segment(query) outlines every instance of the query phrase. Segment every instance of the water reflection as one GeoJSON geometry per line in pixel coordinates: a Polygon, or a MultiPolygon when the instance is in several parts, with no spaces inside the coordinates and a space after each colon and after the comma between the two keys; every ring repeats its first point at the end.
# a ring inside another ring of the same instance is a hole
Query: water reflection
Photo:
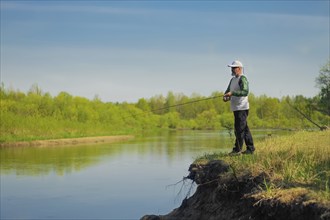
{"type": "MultiPolygon", "coordinates": [[[[141,157],[148,156],[159,158],[166,158],[169,164],[184,154],[188,154],[199,155],[210,152],[225,150],[232,147],[233,139],[226,131],[219,132],[209,131],[164,131],[137,137],[133,140],[120,143],[105,144],[99,145],[71,146],[37,147],[10,147],[0,148],[1,160],[1,170],[2,174],[14,173],[17,175],[46,175],[50,173],[55,173],[59,175],[69,174],[99,163],[103,157],[137,154],[141,157]]],[[[254,131],[254,137],[257,139],[268,137],[270,131],[254,131]]]]}
{"type": "Polygon", "coordinates": [[[117,145],[112,146],[108,144],[109,145],[99,145],[67,146],[37,147],[8,147],[0,149],[1,157],[1,172],[4,173],[14,172],[18,175],[45,175],[51,172],[61,175],[81,170],[99,162],[101,157],[105,155],[115,155],[120,153],[124,150],[117,145]]]}
{"type": "MultiPolygon", "coordinates": [[[[194,158],[206,153],[225,151],[229,151],[233,142],[227,132],[203,131],[171,131],[142,135],[132,140],[120,143],[85,146],[27,147],[0,148],[1,158],[1,177],[0,181],[1,191],[0,196],[1,206],[0,219],[134,219],[138,219],[146,213],[164,214],[179,206],[187,191],[181,192],[183,197],[178,198],[178,192],[181,186],[167,188],[166,186],[178,182],[183,176],[188,174],[187,169],[194,158]]],[[[253,131],[253,135],[258,139],[267,137],[267,132],[261,131],[253,131]]]]}

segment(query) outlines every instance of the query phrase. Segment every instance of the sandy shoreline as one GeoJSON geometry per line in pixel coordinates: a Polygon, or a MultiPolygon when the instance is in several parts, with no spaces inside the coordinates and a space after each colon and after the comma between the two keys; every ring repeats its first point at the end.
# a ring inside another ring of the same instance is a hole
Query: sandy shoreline
{"type": "Polygon", "coordinates": [[[106,136],[92,137],[72,138],[59,139],[45,140],[28,141],[12,142],[4,143],[0,143],[0,147],[10,147],[29,146],[43,146],[48,147],[46,146],[71,145],[80,145],[93,144],[106,143],[110,143],[128,140],[134,138],[134,136],[130,135],[119,135],[117,136],[106,136]]]}

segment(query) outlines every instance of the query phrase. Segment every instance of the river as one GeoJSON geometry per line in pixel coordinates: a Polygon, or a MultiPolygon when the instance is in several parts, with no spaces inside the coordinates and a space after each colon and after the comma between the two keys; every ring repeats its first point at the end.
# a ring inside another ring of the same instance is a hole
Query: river
{"type": "MultiPolygon", "coordinates": [[[[146,214],[165,214],[180,205],[183,198],[194,191],[195,187],[190,181],[180,182],[188,173],[187,169],[194,159],[201,155],[214,152],[229,152],[232,146],[233,138],[225,131],[168,131],[139,136],[132,140],[119,143],[102,144],[83,146],[29,147],[8,147],[0,148],[1,158],[1,182],[0,189],[1,219],[138,219],[146,214]]],[[[251,131],[255,139],[266,138],[270,133],[274,136],[283,134],[283,131],[255,131],[251,131]]]]}

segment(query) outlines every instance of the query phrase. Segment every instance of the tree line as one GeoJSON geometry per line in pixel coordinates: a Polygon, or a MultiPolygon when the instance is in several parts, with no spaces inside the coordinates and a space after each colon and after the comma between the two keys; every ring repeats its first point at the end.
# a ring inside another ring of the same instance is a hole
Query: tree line
{"type": "MultiPolygon", "coordinates": [[[[92,100],[83,97],[73,96],[66,92],[60,92],[57,96],[52,96],[47,92],[43,92],[37,84],[32,85],[28,92],[23,92],[7,87],[2,83],[0,87],[0,115],[1,119],[0,128],[0,142],[27,140],[75,137],[126,134],[155,129],[233,129],[233,115],[230,110],[230,105],[221,101],[222,92],[216,91],[207,97],[195,93],[190,96],[180,93],[168,92],[167,96],[157,95],[147,99],[142,97],[135,103],[120,103],[102,102],[97,96],[92,100]]],[[[307,117],[320,126],[329,126],[330,120],[330,60],[319,70],[319,75],[316,79],[316,84],[320,91],[318,95],[311,98],[307,98],[301,95],[291,97],[287,96],[280,98],[269,97],[265,95],[257,96],[250,94],[249,126],[253,128],[306,129],[315,128],[315,125],[305,118],[307,117]],[[298,113],[297,108],[303,115],[298,113]]]]}
{"type": "MultiPolygon", "coordinates": [[[[229,103],[224,103],[221,98],[223,92],[215,91],[208,97],[197,94],[187,95],[180,93],[168,92],[167,96],[157,95],[147,99],[142,97],[135,103],[122,103],[102,102],[97,96],[92,100],[83,97],[73,96],[66,92],[60,92],[56,97],[42,91],[36,84],[26,93],[11,88],[7,89],[3,83],[0,89],[1,137],[0,142],[26,140],[107,135],[115,135],[162,128],[167,129],[231,129],[233,125],[233,117],[229,103]],[[190,104],[180,105],[191,102],[190,104]]],[[[264,95],[258,97],[250,93],[249,98],[250,105],[249,124],[250,128],[267,128],[290,129],[315,128],[316,127],[299,114],[290,105],[294,106],[318,124],[329,126],[330,116],[317,109],[318,97],[308,98],[301,96],[275,98],[264,95]]]]}

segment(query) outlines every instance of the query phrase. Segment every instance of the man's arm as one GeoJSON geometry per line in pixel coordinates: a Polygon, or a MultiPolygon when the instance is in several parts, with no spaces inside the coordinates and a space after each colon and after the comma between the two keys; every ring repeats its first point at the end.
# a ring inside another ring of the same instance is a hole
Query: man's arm
{"type": "Polygon", "coordinates": [[[229,91],[230,93],[230,88],[231,80],[230,82],[224,94],[228,93],[229,91]]]}
{"type": "Polygon", "coordinates": [[[232,95],[229,95],[230,91],[230,87],[232,80],[233,79],[231,79],[226,90],[224,94],[223,101],[226,102],[230,100],[230,96],[232,95]]]}
{"type": "Polygon", "coordinates": [[[249,92],[249,86],[247,78],[245,76],[241,76],[240,83],[239,81],[240,90],[234,91],[232,93],[233,96],[247,96],[249,92]]]}

